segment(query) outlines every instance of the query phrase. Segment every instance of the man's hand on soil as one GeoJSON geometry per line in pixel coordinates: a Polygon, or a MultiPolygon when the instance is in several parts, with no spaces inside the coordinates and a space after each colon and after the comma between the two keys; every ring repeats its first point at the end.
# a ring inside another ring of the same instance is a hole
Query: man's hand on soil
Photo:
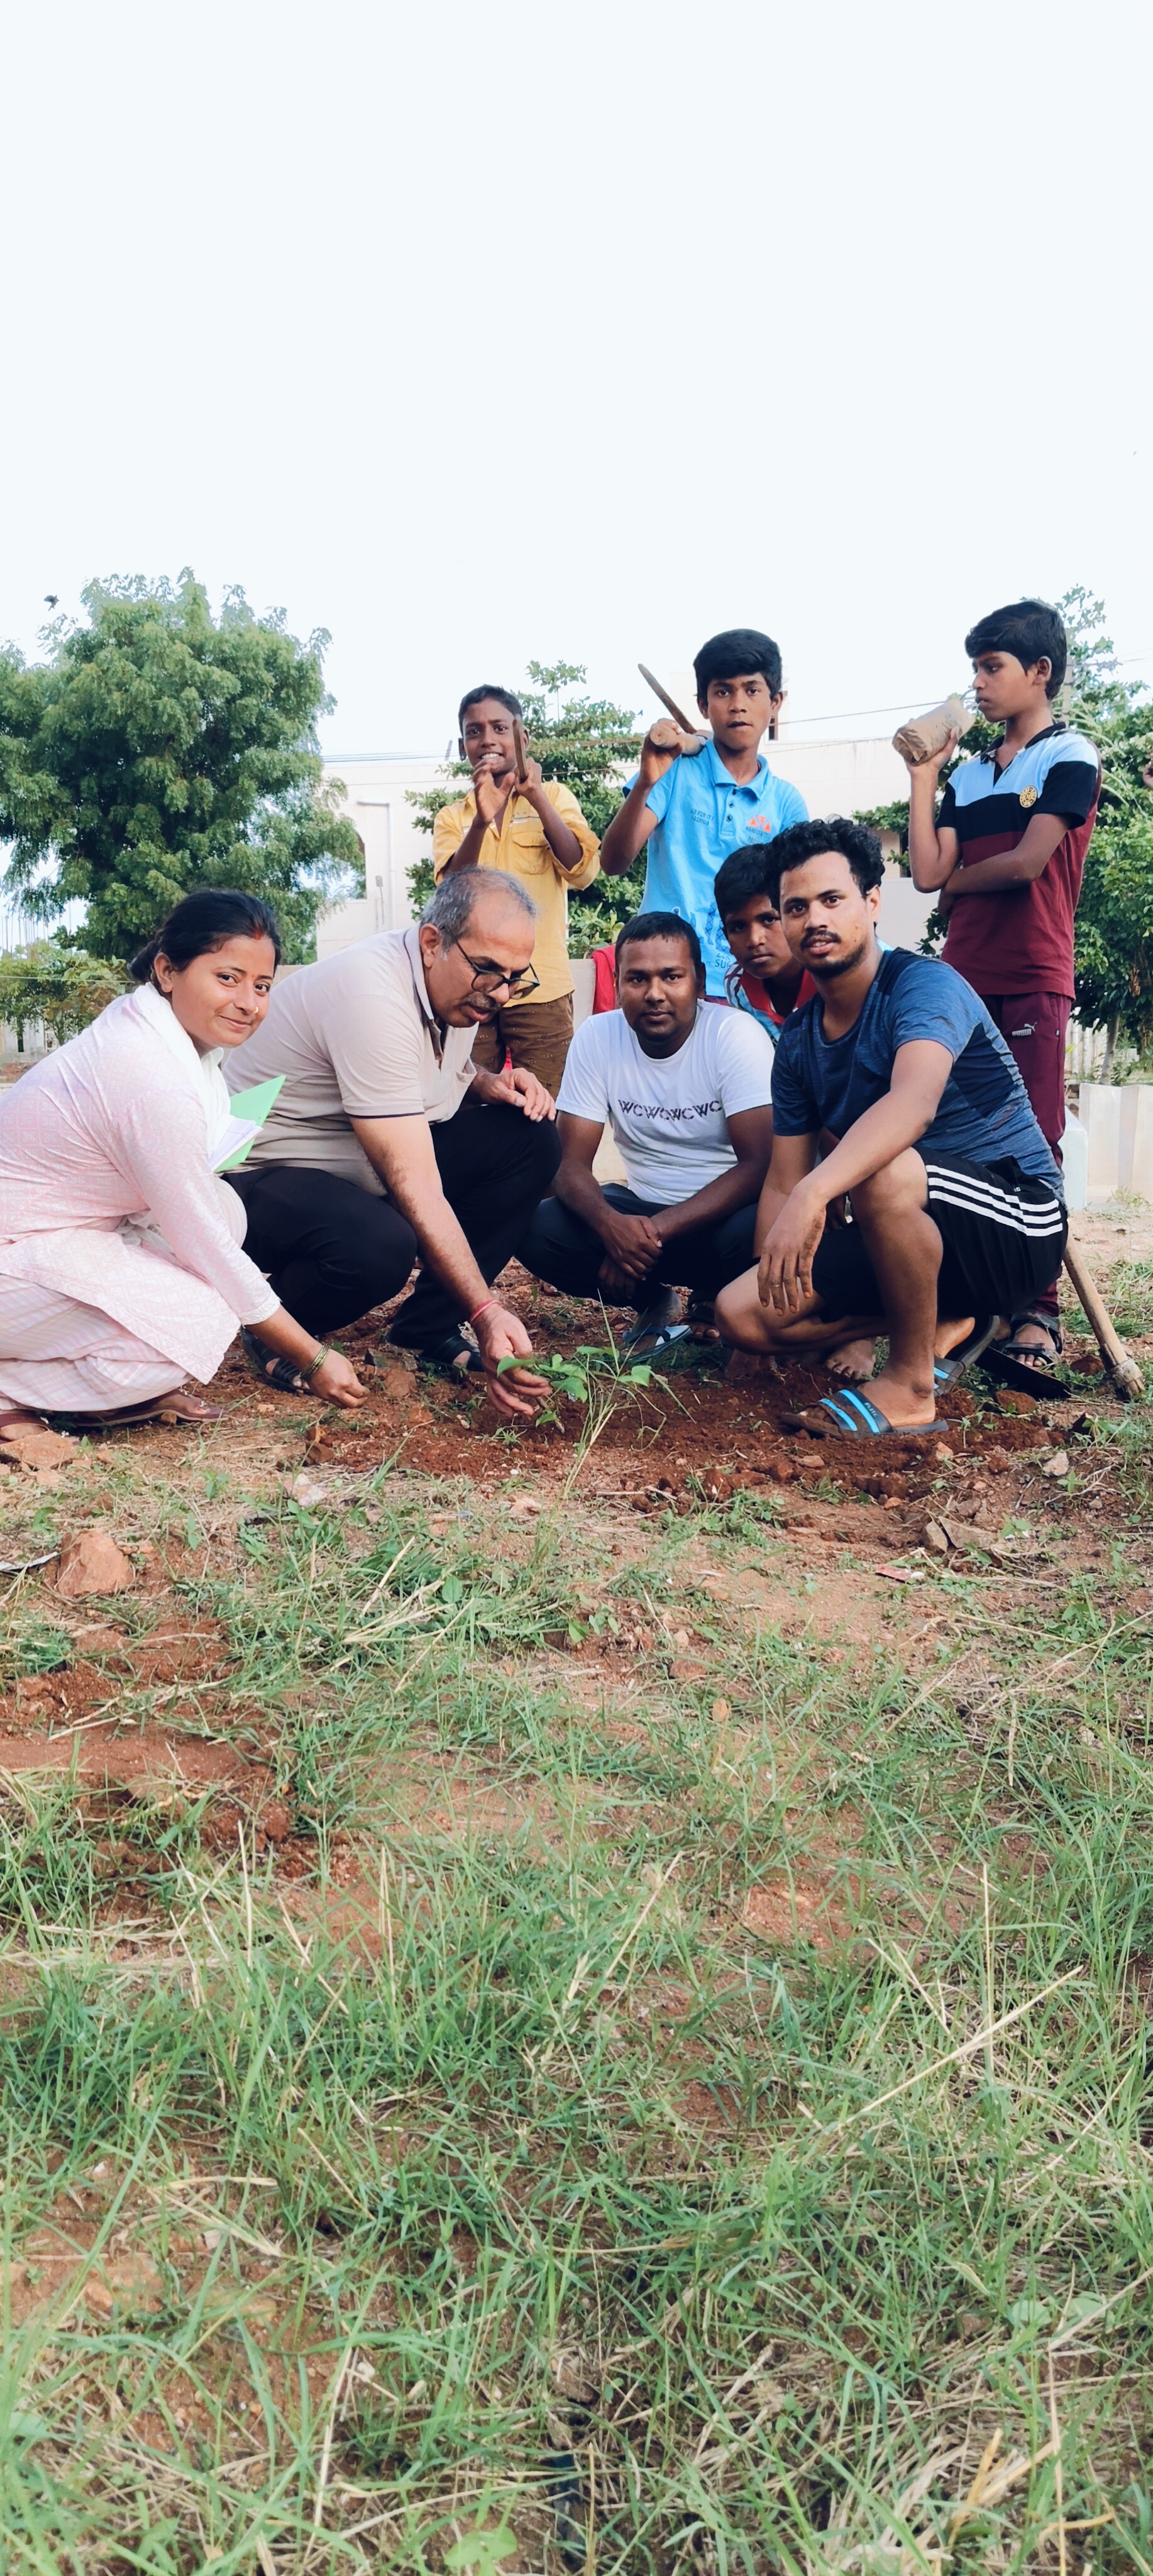
{"type": "Polygon", "coordinates": [[[499,1305],[490,1308],[477,1319],[474,1327],[486,1375],[486,1390],[494,1409],[507,1417],[532,1418],[548,1394],[547,1381],[527,1370],[515,1369],[498,1378],[497,1372],[502,1358],[532,1356],[532,1343],[525,1327],[516,1315],[499,1305]]]}

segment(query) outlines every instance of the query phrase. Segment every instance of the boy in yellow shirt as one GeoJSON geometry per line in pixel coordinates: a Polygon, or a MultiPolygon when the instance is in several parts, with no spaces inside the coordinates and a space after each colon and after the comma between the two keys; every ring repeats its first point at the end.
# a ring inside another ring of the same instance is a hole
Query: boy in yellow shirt
{"type": "Polygon", "coordinates": [[[538,762],[527,760],[528,784],[518,787],[513,726],[524,714],[518,699],[502,688],[485,684],[466,693],[459,710],[460,754],[473,768],[472,792],[440,810],[434,822],[433,861],[437,882],[449,871],[476,865],[499,869],[520,879],[537,909],[537,929],[530,990],[506,997],[493,1020],[477,1032],[472,1059],[479,1069],[500,1073],[506,1057],[532,1071],[555,1097],[573,1034],[572,978],[567,949],[567,888],[584,890],[599,873],[599,844],[571,791],[559,781],[544,782],[538,762]]]}

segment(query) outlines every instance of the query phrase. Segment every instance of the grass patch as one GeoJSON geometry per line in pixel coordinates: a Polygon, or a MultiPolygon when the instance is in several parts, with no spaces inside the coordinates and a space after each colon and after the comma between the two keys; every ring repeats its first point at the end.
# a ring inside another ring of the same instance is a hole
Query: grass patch
{"type": "MultiPolygon", "coordinates": [[[[1055,2566],[1061,2518],[1070,2568],[1148,2568],[1152,2258],[1153,1792],[1148,1618],[1123,1606],[1131,1570],[985,1604],[980,1584],[926,1583],[927,1634],[911,1664],[879,1607],[868,1644],[833,1653],[804,1634],[806,1591],[771,1503],[643,1522],[574,1502],[518,1520],[515,1494],[384,1479],[339,1515],[278,1504],[219,1538],[174,1597],[225,1632],[229,1690],[182,1703],[185,1721],[246,1730],[292,1813],[295,1875],[241,1816],[232,1846],[212,1849],[192,1810],[113,1820],[124,1868],[109,1879],[109,1815],[66,1780],[9,1780],[0,1800],[0,2080],[6,2140],[1,2458],[6,2564],[14,2569],[509,2569],[858,2571],[1055,2566]],[[713,1597],[701,1551],[796,1600],[796,1625],[713,1597]]],[[[21,1594],[8,1652],[34,1673],[50,1647],[21,1594]]],[[[164,1528],[178,1498],[153,1492],[140,1526],[164,1528]]],[[[849,1614],[865,1578],[845,1560],[836,1576],[849,1614]]]]}

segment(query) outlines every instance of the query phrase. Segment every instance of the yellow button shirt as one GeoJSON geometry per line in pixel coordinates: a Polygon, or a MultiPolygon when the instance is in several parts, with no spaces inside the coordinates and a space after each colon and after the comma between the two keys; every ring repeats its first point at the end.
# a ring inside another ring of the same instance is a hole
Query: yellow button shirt
{"type": "MultiPolygon", "coordinates": [[[[583,853],[580,864],[567,875],[559,868],[535,809],[524,796],[510,795],[502,814],[499,835],[491,825],[482,842],[479,865],[505,871],[522,881],[538,912],[536,939],[532,963],[540,986],[521,999],[543,1004],[573,991],[567,948],[567,888],[585,889],[599,873],[599,843],[567,785],[547,780],[543,791],[561,819],[577,837],[583,853]]],[[[434,876],[439,881],[477,816],[472,792],[440,810],[435,819],[433,835],[434,876]]]]}

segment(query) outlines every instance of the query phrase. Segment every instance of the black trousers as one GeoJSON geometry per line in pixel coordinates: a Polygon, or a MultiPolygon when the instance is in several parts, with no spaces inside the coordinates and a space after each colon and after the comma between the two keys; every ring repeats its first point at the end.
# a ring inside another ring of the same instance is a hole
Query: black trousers
{"type": "MultiPolygon", "coordinates": [[[[398,1294],[419,1255],[415,1230],[393,1204],[324,1169],[284,1163],[244,1166],[226,1176],[244,1200],[248,1221],[244,1249],[267,1274],[283,1306],[307,1330],[321,1339],[398,1294]]],[[[561,1153],[554,1123],[533,1123],[511,1106],[464,1104],[452,1119],[430,1127],[442,1187],[486,1281],[493,1282],[513,1253],[534,1207],[551,1184],[561,1153]]],[[[461,1322],[460,1304],[425,1266],[412,1294],[394,1319],[389,1337],[410,1348],[440,1340],[461,1322]]]]}
{"type": "MultiPolygon", "coordinates": [[[[613,1291],[609,1302],[644,1309],[660,1286],[685,1286],[708,1299],[752,1265],[756,1201],[712,1227],[698,1227],[676,1238],[642,1281],[619,1295],[613,1291]]],[[[533,1274],[570,1295],[595,1300],[603,1295],[598,1274],[606,1249],[593,1228],[554,1197],[542,1201],[517,1249],[518,1258],[533,1274]]],[[[627,1214],[654,1216],[662,1212],[621,1184],[606,1184],[603,1195],[615,1209],[627,1214]]]]}

